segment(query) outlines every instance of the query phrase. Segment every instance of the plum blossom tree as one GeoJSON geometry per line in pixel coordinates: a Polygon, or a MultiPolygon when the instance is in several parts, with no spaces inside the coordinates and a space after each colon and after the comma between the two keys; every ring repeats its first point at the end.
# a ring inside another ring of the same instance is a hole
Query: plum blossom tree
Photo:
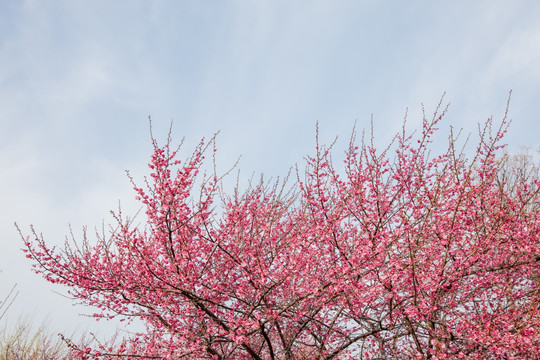
{"type": "Polygon", "coordinates": [[[353,136],[341,167],[333,164],[330,147],[318,146],[294,184],[262,182],[251,185],[246,191],[227,194],[220,190],[221,178],[200,172],[205,153],[215,151],[214,142],[201,142],[189,159],[180,162],[170,140],[162,147],[154,140],[154,151],[149,166],[152,172],[144,187],[133,186],[146,211],[145,226],[136,225],[119,211],[114,214],[118,227],[107,237],[66,246],[62,251],[50,247],[36,232],[24,238],[26,255],[34,261],[35,270],[51,282],[68,285],[72,296],[99,309],[95,317],[141,318],[147,330],[114,346],[73,347],[81,358],[178,359],[501,359],[536,358],[540,357],[540,296],[538,283],[540,247],[539,177],[523,175],[523,168],[503,160],[501,142],[507,129],[506,115],[496,128],[490,119],[480,128],[478,145],[472,160],[457,148],[458,139],[451,131],[447,148],[438,155],[431,155],[433,135],[447,110],[439,105],[431,120],[424,115],[422,128],[412,135],[403,130],[384,151],[353,136]]]}

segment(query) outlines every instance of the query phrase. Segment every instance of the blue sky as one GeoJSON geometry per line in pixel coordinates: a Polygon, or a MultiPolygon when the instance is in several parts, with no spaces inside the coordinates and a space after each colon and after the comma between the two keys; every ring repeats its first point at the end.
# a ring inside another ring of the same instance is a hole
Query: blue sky
{"type": "Polygon", "coordinates": [[[441,126],[443,133],[451,125],[475,133],[477,124],[492,116],[497,120],[503,116],[509,89],[513,89],[510,116],[513,121],[506,141],[513,152],[524,146],[539,148],[540,78],[540,3],[533,0],[497,1],[149,1],[4,1],[0,2],[0,229],[2,249],[0,256],[0,297],[15,282],[21,292],[9,314],[11,320],[28,313],[39,321],[47,316],[54,331],[86,328],[106,334],[115,326],[79,317],[79,313],[92,313],[90,309],[71,306],[71,302],[51,290],[64,291],[50,286],[30,271],[30,262],[24,258],[13,222],[17,221],[25,230],[33,223],[51,244],[61,245],[70,223],[78,236],[84,224],[91,229],[111,220],[108,211],[117,207],[119,199],[127,212],[138,209],[124,170],[129,168],[137,180],[143,178],[150,151],[147,115],[152,115],[156,137],[163,139],[173,118],[175,138],[186,137],[186,151],[203,137],[209,137],[219,129],[217,165],[224,171],[242,155],[239,167],[245,177],[262,172],[269,176],[283,175],[314,148],[315,123],[319,122],[321,142],[331,142],[337,134],[345,143],[356,120],[359,128],[368,127],[373,113],[376,141],[384,145],[401,126],[406,107],[409,111],[408,123],[411,128],[420,123],[421,102],[432,112],[444,91],[451,110],[441,126]]]}

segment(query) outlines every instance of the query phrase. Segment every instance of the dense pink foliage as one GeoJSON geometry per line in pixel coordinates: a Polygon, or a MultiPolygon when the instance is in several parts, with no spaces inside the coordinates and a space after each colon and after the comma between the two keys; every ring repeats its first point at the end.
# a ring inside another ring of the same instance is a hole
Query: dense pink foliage
{"type": "Polygon", "coordinates": [[[333,166],[328,148],[318,146],[315,156],[308,158],[306,170],[293,185],[254,184],[246,191],[228,196],[219,191],[220,179],[198,175],[206,145],[201,144],[187,162],[176,161],[176,152],[156,145],[150,165],[152,172],[146,188],[134,188],[146,209],[147,225],[139,228],[117,212],[118,227],[110,238],[55,252],[38,235],[26,241],[26,252],[47,280],[71,286],[71,294],[84,303],[99,307],[98,316],[140,317],[147,325],[147,331],[110,348],[79,349],[82,358],[114,357],[168,359],[527,359],[540,358],[539,293],[540,225],[539,178],[519,175],[523,169],[501,161],[500,142],[506,130],[505,122],[491,134],[491,121],[487,122],[473,160],[455,149],[456,141],[451,135],[447,150],[439,156],[430,155],[430,141],[443,115],[435,114],[432,120],[424,120],[422,129],[414,136],[399,134],[388,151],[376,150],[372,145],[351,143],[342,167],[333,166]]]}

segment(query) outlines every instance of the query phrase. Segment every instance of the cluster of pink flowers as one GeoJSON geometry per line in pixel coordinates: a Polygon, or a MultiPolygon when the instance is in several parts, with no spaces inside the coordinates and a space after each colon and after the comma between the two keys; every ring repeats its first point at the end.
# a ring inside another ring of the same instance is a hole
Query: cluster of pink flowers
{"type": "Polygon", "coordinates": [[[539,178],[520,176],[520,169],[501,160],[500,143],[507,127],[505,122],[491,134],[492,121],[488,121],[473,160],[455,149],[456,139],[450,137],[448,150],[438,156],[430,156],[430,141],[442,117],[437,114],[425,122],[418,136],[397,135],[393,147],[379,152],[374,146],[352,142],[342,167],[334,166],[328,149],[318,146],[315,155],[307,159],[306,170],[293,185],[260,183],[251,185],[245,192],[226,195],[220,191],[218,177],[198,174],[206,145],[201,143],[187,162],[178,162],[176,152],[156,145],[150,166],[152,173],[146,188],[134,187],[146,210],[147,225],[142,228],[116,214],[118,229],[108,238],[55,252],[38,235],[26,241],[26,252],[47,280],[68,285],[74,298],[99,309],[96,317],[136,317],[145,322],[148,331],[126,339],[116,347],[79,349],[80,358],[215,359],[504,359],[538,358],[540,354],[539,274],[540,238],[539,178]]]}

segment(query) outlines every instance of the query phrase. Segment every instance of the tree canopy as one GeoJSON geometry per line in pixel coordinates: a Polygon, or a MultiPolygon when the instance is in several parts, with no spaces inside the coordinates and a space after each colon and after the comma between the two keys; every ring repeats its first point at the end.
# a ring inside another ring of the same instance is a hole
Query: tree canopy
{"type": "Polygon", "coordinates": [[[483,124],[474,156],[470,159],[458,146],[458,138],[451,132],[446,150],[432,155],[433,137],[446,111],[439,106],[433,117],[424,116],[421,129],[411,135],[404,129],[384,151],[353,136],[342,163],[333,163],[332,149],[321,145],[306,161],[304,172],[297,171],[297,181],[252,184],[244,191],[222,192],[220,176],[199,172],[205,153],[213,151],[212,142],[201,142],[190,157],[181,162],[170,140],[162,147],[155,142],[150,164],[151,174],[144,187],[133,185],[138,198],[144,206],[147,222],[141,227],[117,211],[115,229],[110,235],[56,249],[52,248],[35,232],[25,239],[25,250],[38,272],[49,281],[69,285],[71,294],[84,304],[98,307],[97,317],[141,318],[147,330],[114,346],[72,347],[83,358],[183,359],[495,359],[537,358],[540,353],[539,301],[540,241],[539,177],[523,170],[529,163],[510,162],[504,158],[502,141],[507,129],[506,117],[496,127],[491,119],[483,124]]]}

